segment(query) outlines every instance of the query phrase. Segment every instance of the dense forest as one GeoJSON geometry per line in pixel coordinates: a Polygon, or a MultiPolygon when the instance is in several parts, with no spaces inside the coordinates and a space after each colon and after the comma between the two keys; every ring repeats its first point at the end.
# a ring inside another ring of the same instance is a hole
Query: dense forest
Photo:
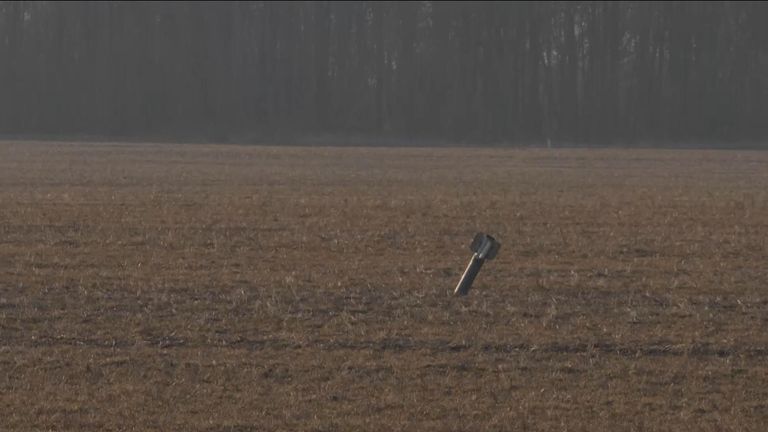
{"type": "Polygon", "coordinates": [[[768,2],[510,2],[64,2],[0,2],[0,134],[92,135],[130,137],[175,136],[223,140],[268,133],[315,134],[350,134],[454,140],[516,142],[609,143],[760,140],[768,137],[768,2]]]}

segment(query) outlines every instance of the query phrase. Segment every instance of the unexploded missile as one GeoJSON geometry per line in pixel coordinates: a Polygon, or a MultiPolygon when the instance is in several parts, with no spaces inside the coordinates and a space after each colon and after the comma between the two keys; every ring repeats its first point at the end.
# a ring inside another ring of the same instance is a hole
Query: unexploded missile
{"type": "Polygon", "coordinates": [[[484,264],[485,260],[492,260],[496,255],[500,247],[500,243],[495,240],[492,236],[482,233],[477,233],[474,238],[470,246],[473,255],[467,267],[454,291],[454,295],[459,296],[466,295],[469,291],[475,278],[484,264]]]}

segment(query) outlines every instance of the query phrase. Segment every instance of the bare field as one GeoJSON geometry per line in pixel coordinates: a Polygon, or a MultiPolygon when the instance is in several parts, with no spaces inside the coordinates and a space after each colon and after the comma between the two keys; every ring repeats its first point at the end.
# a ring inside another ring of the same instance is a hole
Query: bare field
{"type": "Polygon", "coordinates": [[[768,153],[738,151],[566,150],[327,148],[0,142],[0,431],[177,431],[605,430],[764,430],[768,415],[768,153]],[[450,295],[469,257],[468,245],[475,231],[487,231],[503,242],[498,258],[485,266],[468,298],[457,299],[450,295]]]}

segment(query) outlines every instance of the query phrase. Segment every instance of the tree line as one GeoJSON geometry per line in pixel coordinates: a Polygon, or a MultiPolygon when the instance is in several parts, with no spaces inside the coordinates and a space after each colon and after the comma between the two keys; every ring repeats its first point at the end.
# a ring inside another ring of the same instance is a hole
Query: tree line
{"type": "Polygon", "coordinates": [[[360,134],[478,141],[603,143],[705,140],[760,140],[768,136],[768,2],[328,2],[41,2],[0,2],[0,134],[88,134],[112,136],[200,136],[209,139],[228,139],[262,133],[327,134],[360,134]]]}

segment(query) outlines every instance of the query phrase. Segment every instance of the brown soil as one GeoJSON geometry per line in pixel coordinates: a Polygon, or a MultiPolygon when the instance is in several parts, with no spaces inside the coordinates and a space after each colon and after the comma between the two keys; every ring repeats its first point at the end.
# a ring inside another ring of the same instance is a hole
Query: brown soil
{"type": "Polygon", "coordinates": [[[716,151],[319,148],[185,145],[0,142],[0,431],[136,431],[586,430],[764,430],[768,411],[768,153],[716,151]],[[471,254],[467,248],[475,231],[487,231],[503,243],[497,259],[487,264],[466,299],[450,295],[471,254]]]}

